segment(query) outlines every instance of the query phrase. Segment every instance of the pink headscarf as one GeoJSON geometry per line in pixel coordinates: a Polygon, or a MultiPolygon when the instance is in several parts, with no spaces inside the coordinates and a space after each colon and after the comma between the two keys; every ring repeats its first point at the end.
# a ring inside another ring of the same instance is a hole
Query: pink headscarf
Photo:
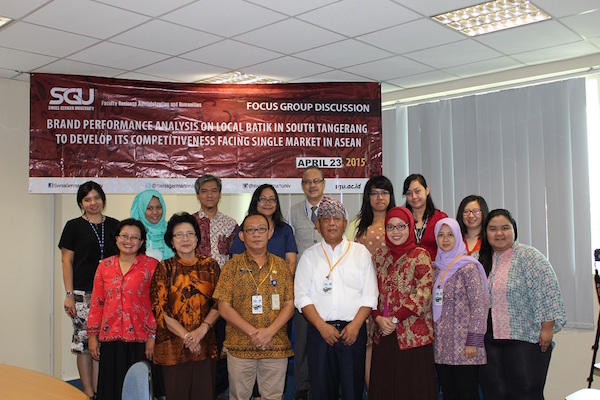
{"type": "MultiPolygon", "coordinates": [[[[434,264],[438,269],[438,274],[434,286],[434,292],[440,286],[442,289],[447,281],[461,268],[469,264],[475,264],[482,274],[486,295],[488,292],[488,286],[487,277],[481,264],[477,259],[467,255],[466,245],[463,240],[460,227],[457,221],[451,218],[445,218],[438,221],[435,226],[434,231],[435,237],[437,242],[437,237],[443,225],[447,225],[451,230],[454,236],[455,242],[454,248],[448,251],[443,251],[438,244],[438,248],[436,257],[434,264]],[[444,280],[440,282],[442,275],[444,275],[444,280]],[[457,259],[459,255],[464,255],[457,259]],[[455,259],[457,260],[452,264],[455,259]],[[445,273],[448,268],[450,269],[445,273]]],[[[434,301],[433,306],[433,318],[436,322],[441,315],[442,306],[436,305],[434,301]]]]}

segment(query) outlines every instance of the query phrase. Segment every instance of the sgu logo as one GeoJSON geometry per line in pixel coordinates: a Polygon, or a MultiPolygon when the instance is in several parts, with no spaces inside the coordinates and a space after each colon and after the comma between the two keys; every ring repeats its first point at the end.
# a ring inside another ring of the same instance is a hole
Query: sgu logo
{"type": "Polygon", "coordinates": [[[90,88],[89,93],[88,100],[83,100],[83,89],[79,88],[69,88],[53,87],[50,91],[50,93],[53,98],[49,102],[50,105],[59,105],[65,103],[72,105],[91,105],[94,101],[94,89],[90,88]]]}

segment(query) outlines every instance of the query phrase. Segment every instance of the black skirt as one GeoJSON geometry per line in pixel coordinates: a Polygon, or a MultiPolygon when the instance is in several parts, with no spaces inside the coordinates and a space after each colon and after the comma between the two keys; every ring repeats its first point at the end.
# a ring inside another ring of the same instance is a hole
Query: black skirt
{"type": "Polygon", "coordinates": [[[145,343],[129,342],[114,341],[112,342],[101,342],[100,355],[97,400],[120,400],[122,396],[122,389],[125,376],[130,366],[139,361],[146,360],[145,351],[145,343]]]}

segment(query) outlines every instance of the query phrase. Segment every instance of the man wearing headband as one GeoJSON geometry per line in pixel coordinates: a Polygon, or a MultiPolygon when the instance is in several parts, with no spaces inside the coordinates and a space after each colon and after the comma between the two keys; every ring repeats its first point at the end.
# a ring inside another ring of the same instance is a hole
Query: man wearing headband
{"type": "Polygon", "coordinates": [[[371,260],[371,255],[365,246],[348,240],[344,235],[347,224],[346,212],[342,204],[333,198],[323,197],[319,207],[316,226],[323,238],[320,242],[307,249],[301,257],[296,273],[295,286],[295,304],[309,322],[307,337],[308,359],[313,400],[338,400],[340,384],[342,389],[341,396],[345,399],[363,399],[366,340],[365,320],[373,308],[377,306],[378,292],[375,270],[371,260]]]}

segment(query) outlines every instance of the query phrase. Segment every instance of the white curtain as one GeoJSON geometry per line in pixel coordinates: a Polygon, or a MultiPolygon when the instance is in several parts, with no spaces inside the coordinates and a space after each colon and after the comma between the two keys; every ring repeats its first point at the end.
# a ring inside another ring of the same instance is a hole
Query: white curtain
{"type": "Polygon", "coordinates": [[[558,276],[567,312],[569,327],[594,329],[593,306],[594,302],[593,287],[587,142],[585,78],[557,82],[408,106],[400,106],[383,112],[384,148],[384,171],[392,180],[397,192],[397,204],[405,202],[401,195],[403,179],[410,173],[421,173],[426,177],[435,205],[453,218],[461,199],[470,194],[478,194],[485,198],[490,208],[507,208],[517,220],[519,242],[534,246],[548,257],[558,276]]]}

